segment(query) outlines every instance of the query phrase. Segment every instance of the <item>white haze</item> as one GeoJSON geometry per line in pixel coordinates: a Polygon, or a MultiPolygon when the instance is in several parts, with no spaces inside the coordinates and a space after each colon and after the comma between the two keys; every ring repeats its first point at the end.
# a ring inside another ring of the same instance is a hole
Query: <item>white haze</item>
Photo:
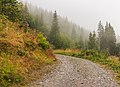
{"type": "Polygon", "coordinates": [[[104,26],[106,21],[107,21],[111,23],[111,24],[114,28],[116,32],[116,33],[120,35],[120,29],[119,31],[120,25],[120,10],[119,12],[120,6],[120,0],[23,0],[23,1],[27,2],[26,1],[33,4],[37,6],[39,6],[49,11],[53,10],[51,11],[57,10],[58,14],[65,17],[67,16],[69,20],[70,20],[79,25],[82,27],[83,27],[89,30],[97,30],[97,26],[100,19],[102,22],[104,26]]]}

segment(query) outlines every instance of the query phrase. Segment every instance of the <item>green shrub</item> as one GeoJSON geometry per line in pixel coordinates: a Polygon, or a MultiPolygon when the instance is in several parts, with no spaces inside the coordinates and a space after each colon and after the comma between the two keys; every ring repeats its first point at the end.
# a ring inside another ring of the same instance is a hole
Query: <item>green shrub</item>
{"type": "Polygon", "coordinates": [[[49,44],[45,37],[44,37],[42,33],[40,33],[37,35],[38,45],[40,46],[44,49],[45,49],[49,48],[49,44]]]}

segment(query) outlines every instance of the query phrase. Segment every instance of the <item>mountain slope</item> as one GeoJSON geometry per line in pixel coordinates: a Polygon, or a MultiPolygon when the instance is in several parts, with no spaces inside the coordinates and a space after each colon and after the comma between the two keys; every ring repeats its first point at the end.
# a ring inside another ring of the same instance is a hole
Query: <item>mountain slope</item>
{"type": "Polygon", "coordinates": [[[20,24],[14,22],[10,22],[5,16],[0,15],[0,87],[6,87],[11,86],[13,87],[13,85],[20,84],[20,83],[23,84],[27,82],[32,80],[35,76],[31,77],[30,74],[30,73],[39,68],[43,66],[53,62],[55,60],[56,60],[52,52],[53,51],[48,48],[50,47],[44,47],[48,45],[48,43],[41,33],[38,35],[36,35],[33,31],[28,28],[28,32],[25,32],[25,29],[19,25],[20,24]]]}

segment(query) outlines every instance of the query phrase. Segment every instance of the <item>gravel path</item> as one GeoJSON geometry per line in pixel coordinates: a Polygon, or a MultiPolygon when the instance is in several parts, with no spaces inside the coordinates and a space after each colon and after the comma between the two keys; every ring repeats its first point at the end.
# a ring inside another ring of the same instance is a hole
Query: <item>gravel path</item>
{"type": "Polygon", "coordinates": [[[93,63],[90,61],[78,58],[71,57],[60,55],[56,55],[57,59],[61,61],[61,62],[51,73],[51,74],[45,76],[42,80],[38,80],[31,84],[33,86],[28,86],[30,87],[120,87],[120,86],[118,86],[114,80],[112,79],[112,75],[108,72],[104,70],[98,65],[94,63],[93,63]]]}

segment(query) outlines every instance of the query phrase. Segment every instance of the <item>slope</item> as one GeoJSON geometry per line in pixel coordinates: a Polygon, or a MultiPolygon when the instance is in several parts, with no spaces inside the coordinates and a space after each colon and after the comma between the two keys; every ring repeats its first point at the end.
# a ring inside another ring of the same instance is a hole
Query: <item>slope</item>
{"type": "Polygon", "coordinates": [[[15,85],[23,85],[28,82],[34,79],[39,76],[33,76],[32,78],[31,73],[33,72],[41,67],[46,66],[46,65],[51,63],[56,60],[52,52],[53,51],[49,49],[49,45],[48,43],[41,33],[40,32],[37,36],[31,29],[27,28],[28,32],[23,31],[25,30],[25,29],[19,25],[19,24],[15,22],[11,22],[4,16],[0,15],[0,87],[7,87],[15,85]]]}

